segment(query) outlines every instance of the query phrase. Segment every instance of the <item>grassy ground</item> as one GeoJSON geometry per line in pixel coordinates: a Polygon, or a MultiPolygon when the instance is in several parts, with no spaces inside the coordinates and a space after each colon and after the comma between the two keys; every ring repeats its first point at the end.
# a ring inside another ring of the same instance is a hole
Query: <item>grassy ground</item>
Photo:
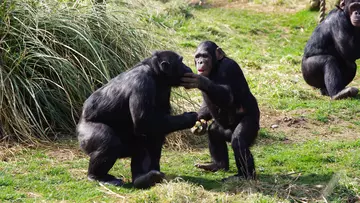
{"type": "MultiPolygon", "coordinates": [[[[19,146],[0,147],[0,201],[29,202],[40,201],[55,202],[245,202],[359,202],[360,188],[360,122],[359,118],[360,106],[360,97],[339,101],[330,101],[328,97],[321,96],[318,91],[306,85],[301,76],[300,63],[305,43],[316,25],[318,14],[304,10],[303,4],[285,0],[244,3],[218,1],[217,7],[205,6],[183,11],[190,16],[186,18],[152,15],[148,22],[158,24],[158,31],[170,39],[163,39],[164,47],[174,49],[183,55],[186,64],[192,65],[195,48],[200,41],[207,39],[215,41],[227,54],[241,65],[252,91],[258,100],[261,111],[261,129],[258,143],[252,148],[257,166],[258,180],[250,182],[236,180],[225,183],[219,182],[222,178],[232,175],[236,172],[233,156],[230,149],[230,172],[209,173],[198,170],[193,166],[195,163],[210,160],[205,142],[185,150],[183,146],[177,147],[182,150],[165,149],[161,162],[162,169],[167,175],[167,181],[148,190],[134,190],[129,183],[119,188],[86,181],[86,173],[88,158],[78,149],[76,141],[68,141],[46,146],[23,147],[19,146]]],[[[130,160],[126,159],[117,162],[110,173],[130,181],[130,160]]],[[[190,90],[191,100],[196,103],[200,92],[190,90]]],[[[197,105],[192,106],[183,101],[185,110],[195,110],[197,105]]],[[[357,75],[351,85],[360,87],[360,79],[357,75]]],[[[173,135],[168,143],[177,146],[173,135]]]]}

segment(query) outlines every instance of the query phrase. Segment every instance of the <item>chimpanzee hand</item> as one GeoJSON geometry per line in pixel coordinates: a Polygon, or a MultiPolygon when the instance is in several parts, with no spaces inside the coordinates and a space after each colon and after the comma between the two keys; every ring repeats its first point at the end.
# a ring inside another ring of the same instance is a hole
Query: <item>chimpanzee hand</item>
{"type": "Polygon", "coordinates": [[[198,135],[202,135],[206,133],[207,129],[207,121],[203,119],[199,119],[201,120],[196,121],[195,125],[190,129],[193,134],[198,135]]]}
{"type": "Polygon", "coordinates": [[[186,89],[197,88],[201,90],[203,90],[209,86],[211,82],[208,78],[197,74],[191,73],[185,73],[181,80],[182,81],[181,86],[185,87],[186,89]]]}
{"type": "Polygon", "coordinates": [[[195,112],[186,112],[182,114],[185,118],[185,121],[188,127],[189,128],[195,125],[195,124],[197,120],[198,114],[195,112]]]}

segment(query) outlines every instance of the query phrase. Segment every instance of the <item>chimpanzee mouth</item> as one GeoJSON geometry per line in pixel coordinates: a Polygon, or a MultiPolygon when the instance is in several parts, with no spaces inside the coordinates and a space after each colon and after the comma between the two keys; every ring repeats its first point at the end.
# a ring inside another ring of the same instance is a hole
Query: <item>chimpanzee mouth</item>
{"type": "Polygon", "coordinates": [[[202,69],[198,69],[199,74],[200,73],[202,73],[206,70],[202,69]]]}
{"type": "Polygon", "coordinates": [[[355,18],[357,19],[352,19],[351,21],[354,26],[359,27],[360,25],[360,18],[355,18]]]}

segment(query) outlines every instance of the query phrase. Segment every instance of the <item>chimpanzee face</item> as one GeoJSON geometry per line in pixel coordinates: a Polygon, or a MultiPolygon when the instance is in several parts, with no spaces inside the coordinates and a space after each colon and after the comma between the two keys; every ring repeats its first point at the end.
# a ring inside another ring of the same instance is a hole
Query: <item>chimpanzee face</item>
{"type": "Polygon", "coordinates": [[[356,27],[360,27],[360,0],[342,0],[340,4],[340,7],[344,8],[347,13],[349,14],[352,25],[356,27]]]}
{"type": "Polygon", "coordinates": [[[177,77],[181,77],[186,73],[192,73],[192,72],[191,68],[190,68],[183,63],[183,57],[181,56],[179,56],[177,60],[174,64],[174,68],[173,66],[174,72],[174,76],[177,77]]]}
{"type": "Polygon", "coordinates": [[[204,41],[198,46],[195,55],[195,59],[194,59],[198,74],[203,76],[208,77],[213,69],[218,65],[219,61],[225,57],[225,54],[221,48],[217,46],[214,42],[210,41],[204,41]]]}
{"type": "Polygon", "coordinates": [[[181,80],[180,80],[182,76],[186,73],[192,73],[192,70],[187,66],[183,63],[183,57],[174,52],[170,51],[160,51],[155,54],[158,57],[160,69],[166,77],[169,84],[173,86],[177,86],[180,85],[181,80]]]}
{"type": "Polygon", "coordinates": [[[204,47],[200,46],[199,46],[195,54],[195,64],[198,74],[203,76],[208,77],[210,74],[213,67],[213,59],[211,55],[204,47]]]}

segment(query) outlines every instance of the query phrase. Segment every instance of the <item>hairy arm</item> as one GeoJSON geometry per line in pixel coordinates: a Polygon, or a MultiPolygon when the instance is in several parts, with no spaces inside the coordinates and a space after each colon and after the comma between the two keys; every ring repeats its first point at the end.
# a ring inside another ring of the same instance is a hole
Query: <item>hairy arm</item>
{"type": "Polygon", "coordinates": [[[204,92],[215,105],[221,108],[223,108],[227,107],[233,103],[233,93],[232,95],[231,89],[229,85],[221,84],[216,84],[206,77],[200,76],[200,83],[198,89],[199,89],[204,92]]]}
{"type": "Polygon", "coordinates": [[[156,87],[154,81],[150,80],[146,80],[148,81],[143,81],[139,87],[133,89],[129,99],[129,105],[130,111],[134,126],[134,130],[136,135],[162,135],[170,133],[175,131],[184,129],[192,127],[196,123],[197,113],[185,113],[181,115],[172,116],[168,114],[156,111],[156,87]]]}
{"type": "Polygon", "coordinates": [[[204,101],[203,102],[198,112],[197,111],[198,115],[198,120],[203,119],[207,121],[212,119],[212,116],[209,109],[204,101]]]}
{"type": "MultiPolygon", "coordinates": [[[[222,75],[222,83],[217,84],[208,78],[203,76],[192,73],[186,73],[182,79],[182,83],[181,85],[188,89],[193,88],[197,88],[207,95],[206,96],[210,99],[212,103],[221,108],[225,108],[232,104],[233,102],[233,94],[231,89],[231,85],[232,81],[230,80],[234,80],[233,76],[228,78],[226,71],[223,77],[222,75]]],[[[223,73],[219,73],[217,74],[221,74],[223,73]]]]}

